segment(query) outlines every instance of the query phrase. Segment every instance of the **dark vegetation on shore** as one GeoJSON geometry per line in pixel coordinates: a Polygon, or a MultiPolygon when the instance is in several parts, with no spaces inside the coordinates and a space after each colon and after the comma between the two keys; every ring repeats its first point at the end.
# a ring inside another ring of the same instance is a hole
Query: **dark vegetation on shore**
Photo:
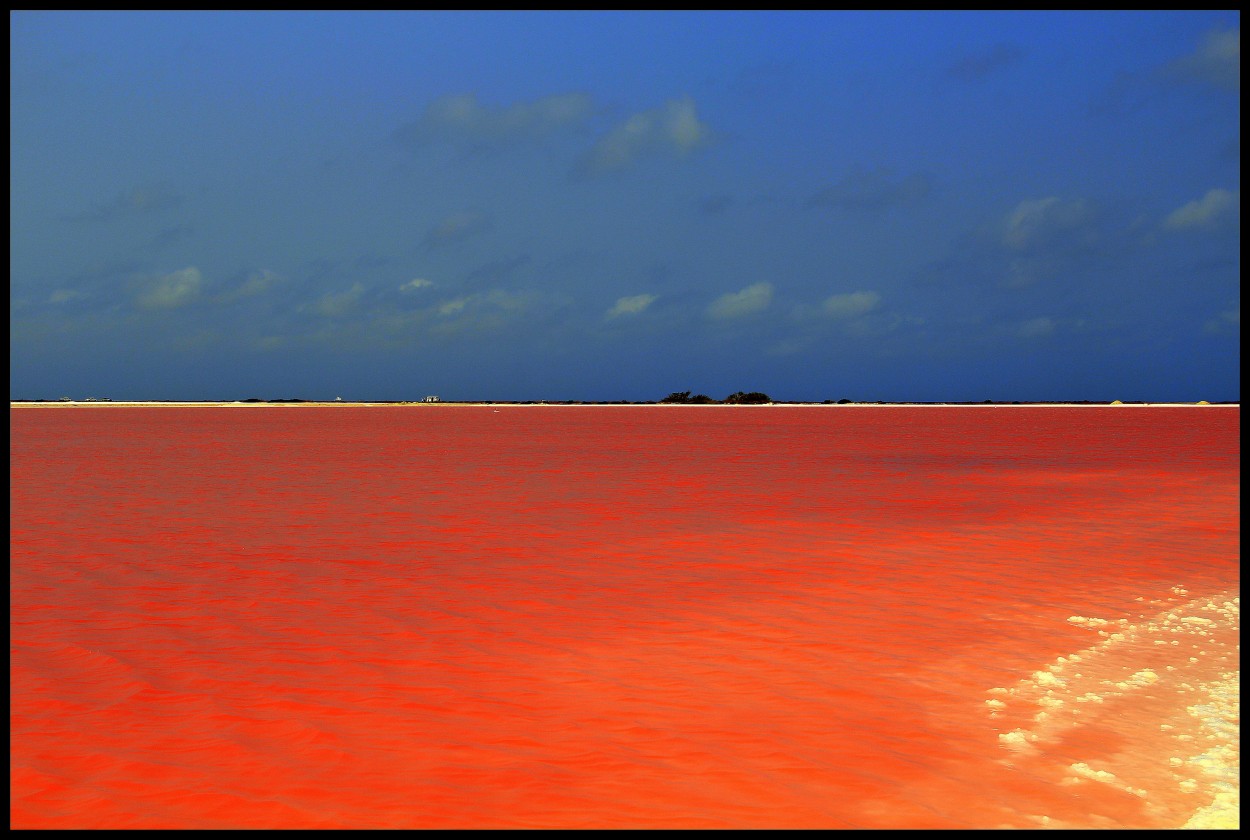
{"type": "MultiPolygon", "coordinates": [[[[815,401],[776,401],[763,392],[735,392],[720,400],[701,393],[692,395],[691,391],[673,392],[659,400],[643,401],[565,400],[442,400],[431,398],[416,400],[328,400],[293,398],[268,398],[250,397],[245,399],[163,400],[121,400],[121,402],[176,403],[197,403],[295,404],[306,403],[320,404],[335,402],[347,405],[359,403],[382,405],[407,405],[448,403],[464,405],[768,405],[951,405],[1149,405],[1150,401],[1132,400],[1097,401],[1093,400],[934,401],[865,401],[846,399],[815,401]]],[[[83,398],[61,397],[57,399],[11,399],[11,403],[113,402],[112,398],[83,398]]],[[[1239,400],[1220,401],[1196,401],[1196,404],[1239,405],[1239,400]]]]}
{"type": "Polygon", "coordinates": [[[716,400],[704,394],[699,394],[692,397],[689,391],[674,392],[658,402],[662,404],[766,404],[774,402],[768,395],[760,392],[734,392],[721,401],[716,400]]]}

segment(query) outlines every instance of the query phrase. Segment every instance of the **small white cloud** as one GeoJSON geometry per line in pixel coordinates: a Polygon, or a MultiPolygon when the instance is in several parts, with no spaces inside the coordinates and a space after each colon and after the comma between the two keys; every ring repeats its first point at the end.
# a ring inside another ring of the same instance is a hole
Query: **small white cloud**
{"type": "Polygon", "coordinates": [[[344,292],[336,294],[332,293],[327,294],[320,298],[312,307],[314,311],[327,317],[337,317],[352,311],[365,291],[365,287],[359,283],[355,283],[351,288],[344,292]]]}
{"type": "Polygon", "coordinates": [[[661,107],[633,114],[602,137],[589,152],[586,166],[593,171],[611,171],[621,169],[631,164],[642,154],[668,149],[684,155],[706,144],[710,136],[707,126],[699,120],[693,99],[687,98],[671,100],[661,107]]]}
{"type": "Polygon", "coordinates": [[[153,310],[178,308],[190,302],[199,296],[202,283],[201,272],[195,267],[188,267],[147,281],[135,300],[139,308],[153,310]]]}
{"type": "Polygon", "coordinates": [[[59,289],[50,294],[48,299],[48,303],[53,304],[62,304],[81,296],[81,293],[73,290],[59,289]]]}
{"type": "Polygon", "coordinates": [[[159,184],[147,187],[141,187],[120,195],[108,203],[99,205],[90,210],[64,217],[67,221],[88,221],[105,222],[139,214],[143,214],[166,210],[177,207],[183,199],[167,185],[159,184]]]}
{"type": "Polygon", "coordinates": [[[1020,251],[1047,246],[1080,232],[1090,221],[1091,211],[1086,201],[1082,199],[1065,200],[1055,196],[1021,202],[1006,218],[1002,242],[1010,249],[1020,251]]]}
{"type": "Polygon", "coordinates": [[[506,107],[490,107],[481,105],[473,93],[443,97],[431,103],[419,119],[400,128],[396,136],[400,141],[417,145],[432,142],[447,142],[466,151],[496,149],[515,142],[538,140],[558,130],[575,126],[591,116],[593,102],[588,94],[574,92],[550,96],[526,102],[518,102],[506,107]]]}
{"type": "Polygon", "coordinates": [[[736,318],[762,311],[770,305],[774,290],[772,283],[762,282],[748,287],[738,292],[725,294],[708,306],[707,313],[709,317],[720,320],[736,318]]]}
{"type": "Polygon", "coordinates": [[[436,319],[430,326],[430,334],[441,338],[490,333],[518,323],[528,315],[535,301],[533,293],[494,289],[444,301],[436,306],[424,311],[436,319]]]}
{"type": "Polygon", "coordinates": [[[803,339],[787,339],[778,342],[766,347],[764,351],[766,355],[783,357],[790,356],[803,352],[806,350],[810,342],[803,339]]]}
{"type": "Polygon", "coordinates": [[[468,295],[444,301],[430,310],[443,317],[449,317],[464,314],[466,318],[497,322],[504,316],[511,317],[525,312],[530,306],[533,300],[533,295],[525,292],[513,292],[501,289],[495,289],[468,295]]]}
{"type": "Polygon", "coordinates": [[[1058,271],[1062,261],[1056,258],[1045,255],[1038,256],[1019,257],[1011,259],[1006,268],[1006,273],[1001,282],[1004,287],[1012,289],[1022,289],[1032,285],[1053,275],[1058,271]]]}
{"type": "Polygon", "coordinates": [[[814,207],[831,207],[844,210],[859,211],[878,211],[891,207],[912,204],[924,199],[932,190],[930,177],[922,173],[917,173],[904,177],[897,177],[888,169],[880,168],[870,171],[857,168],[836,184],[821,190],[808,199],[808,205],[814,207]]]}
{"type": "Polygon", "coordinates": [[[599,141],[591,151],[590,160],[592,168],[603,170],[613,170],[622,168],[631,163],[639,152],[654,140],[654,118],[648,113],[634,115],[617,127],[599,141]]]}
{"type": "Polygon", "coordinates": [[[1201,46],[1193,53],[1169,64],[1164,72],[1182,80],[1206,83],[1236,91],[1240,90],[1240,29],[1215,31],[1207,34],[1201,46]]]}
{"type": "Polygon", "coordinates": [[[270,292],[282,283],[284,279],[282,275],[267,269],[251,272],[243,281],[233,288],[227,289],[216,296],[215,303],[230,304],[242,299],[254,297],[270,292]]]}
{"type": "Polygon", "coordinates": [[[642,294],[633,296],[621,297],[615,303],[606,313],[606,318],[614,318],[624,315],[631,315],[640,313],[656,300],[656,296],[651,294],[642,294]]]}
{"type": "Polygon", "coordinates": [[[880,302],[880,295],[871,291],[860,291],[852,293],[833,295],[823,301],[822,307],[825,313],[839,319],[851,318],[866,314],[876,308],[880,302]]]}
{"type": "Polygon", "coordinates": [[[228,301],[240,298],[257,296],[271,290],[281,282],[282,277],[273,271],[262,269],[251,274],[237,289],[225,296],[228,301]]]}
{"type": "Polygon", "coordinates": [[[420,278],[415,278],[399,286],[399,290],[403,292],[417,291],[424,288],[428,288],[433,286],[432,282],[426,279],[420,278]]]}
{"type": "Polygon", "coordinates": [[[480,212],[469,210],[454,212],[446,217],[428,231],[425,239],[426,245],[432,247],[463,239],[489,229],[490,221],[486,215],[480,212]]]}
{"type": "Polygon", "coordinates": [[[687,98],[671,101],[664,107],[661,126],[664,139],[682,152],[687,152],[707,143],[709,136],[707,126],[699,120],[693,100],[687,98]]]}
{"type": "Polygon", "coordinates": [[[1239,191],[1233,192],[1219,188],[1209,190],[1202,198],[1188,203],[1172,212],[1162,223],[1165,228],[1171,230],[1180,230],[1205,227],[1213,224],[1239,210],[1239,191]]]}
{"type": "Polygon", "coordinates": [[[445,317],[453,315],[463,311],[470,301],[470,297],[462,297],[441,303],[438,308],[438,314],[445,317]]]}
{"type": "Polygon", "coordinates": [[[1235,308],[1221,312],[1215,317],[1207,321],[1204,325],[1204,333],[1217,334],[1240,330],[1240,310],[1239,305],[1235,308]]]}
{"type": "Polygon", "coordinates": [[[530,307],[534,297],[533,293],[521,292],[512,292],[500,289],[494,289],[481,296],[484,302],[497,309],[511,313],[520,313],[530,307]]]}
{"type": "Polygon", "coordinates": [[[1018,328],[1017,333],[1019,337],[1028,339],[1044,337],[1053,334],[1056,328],[1056,323],[1050,317],[1039,317],[1024,322],[1018,328]]]}
{"type": "Polygon", "coordinates": [[[988,48],[965,55],[947,68],[946,75],[950,78],[966,82],[979,81],[1019,62],[1023,54],[1019,47],[1010,43],[1000,43],[988,48]]]}

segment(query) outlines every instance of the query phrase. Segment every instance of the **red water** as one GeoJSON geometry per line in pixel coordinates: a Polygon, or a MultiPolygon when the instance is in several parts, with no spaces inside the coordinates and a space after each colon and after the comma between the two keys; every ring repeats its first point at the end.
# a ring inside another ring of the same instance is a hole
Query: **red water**
{"type": "Polygon", "coordinates": [[[1186,710],[1235,673],[1239,584],[1239,408],[518,407],[143,407],[11,408],[11,827],[414,827],[938,827],[1182,825],[1219,787],[1201,757],[1239,737],[1186,710]]]}

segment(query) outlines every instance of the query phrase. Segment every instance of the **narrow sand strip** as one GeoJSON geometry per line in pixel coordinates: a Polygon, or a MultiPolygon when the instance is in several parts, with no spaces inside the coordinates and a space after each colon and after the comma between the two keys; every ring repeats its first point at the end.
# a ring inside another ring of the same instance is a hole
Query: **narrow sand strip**
{"type": "Polygon", "coordinates": [[[995,403],[991,404],[961,403],[816,403],[788,402],[751,404],[698,404],[559,402],[462,402],[452,401],[426,402],[421,401],[363,402],[328,401],[275,402],[213,401],[59,400],[42,402],[10,401],[10,408],[159,407],[291,408],[304,407],[408,407],[425,408],[470,407],[519,409],[526,408],[655,408],[670,411],[680,409],[708,410],[712,409],[819,408],[834,410],[860,409],[923,408],[945,409],[1034,408],[1072,408],[1076,409],[1099,408],[1240,408],[1239,403],[1138,403],[1120,404],[1098,403],[995,403]]]}

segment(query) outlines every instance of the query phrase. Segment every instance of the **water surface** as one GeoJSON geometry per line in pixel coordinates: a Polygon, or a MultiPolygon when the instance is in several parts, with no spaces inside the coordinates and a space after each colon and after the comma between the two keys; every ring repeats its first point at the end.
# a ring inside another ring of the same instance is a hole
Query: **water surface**
{"type": "Polygon", "coordinates": [[[441,406],[11,408],[11,826],[16,827],[816,827],[1177,826],[1228,789],[1237,733],[1226,728],[1237,665],[1239,586],[1239,408],[1009,408],[441,406]]]}

